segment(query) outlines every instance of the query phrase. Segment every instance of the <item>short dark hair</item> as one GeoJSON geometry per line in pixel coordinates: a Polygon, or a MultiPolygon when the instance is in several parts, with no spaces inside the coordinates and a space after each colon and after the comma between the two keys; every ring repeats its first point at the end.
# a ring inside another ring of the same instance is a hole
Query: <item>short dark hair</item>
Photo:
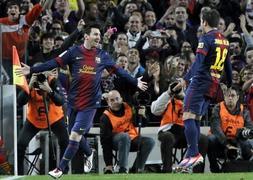
{"type": "Polygon", "coordinates": [[[16,0],[11,0],[7,3],[6,8],[7,11],[9,7],[14,5],[18,5],[16,6],[20,7],[20,2],[16,0]]]}
{"type": "Polygon", "coordinates": [[[125,35],[128,41],[128,35],[127,37],[126,33],[122,32],[118,32],[117,34],[116,32],[116,36],[115,39],[117,39],[119,35],[125,35]]]}
{"type": "Polygon", "coordinates": [[[61,36],[56,36],[55,39],[55,41],[64,41],[64,38],[61,36]]]}
{"type": "Polygon", "coordinates": [[[229,37],[228,39],[230,43],[236,42],[239,43],[239,46],[242,47],[243,43],[242,39],[238,37],[229,37]]]}
{"type": "Polygon", "coordinates": [[[84,33],[89,35],[91,33],[91,29],[94,28],[99,29],[100,31],[101,27],[98,23],[91,23],[87,25],[84,29],[84,33]]]}
{"type": "Polygon", "coordinates": [[[252,71],[253,69],[253,65],[249,64],[247,64],[242,70],[243,72],[247,70],[248,71],[252,71]]]}
{"type": "Polygon", "coordinates": [[[53,33],[49,32],[50,33],[45,33],[41,35],[40,40],[42,45],[43,40],[46,39],[50,39],[48,38],[56,40],[55,39],[55,37],[53,33]]]}
{"type": "Polygon", "coordinates": [[[203,9],[202,16],[203,17],[201,17],[203,21],[206,21],[210,27],[218,27],[219,22],[220,18],[220,15],[218,11],[214,9],[205,9],[204,11],[203,9]]]}
{"type": "Polygon", "coordinates": [[[252,51],[253,50],[253,46],[248,46],[250,47],[246,47],[245,54],[249,51],[252,51]]]}
{"type": "Polygon", "coordinates": [[[233,84],[230,88],[230,90],[234,90],[236,93],[238,97],[240,94],[240,90],[239,92],[238,86],[234,85],[233,84]]]}
{"type": "Polygon", "coordinates": [[[120,57],[127,57],[127,55],[123,53],[119,53],[121,54],[118,54],[116,58],[118,59],[120,57]]]}
{"type": "Polygon", "coordinates": [[[144,51],[145,53],[145,57],[147,60],[152,59],[157,60],[155,61],[159,61],[160,53],[159,55],[159,50],[157,49],[149,48],[144,51]]]}
{"type": "Polygon", "coordinates": [[[55,19],[52,21],[52,25],[51,26],[54,24],[60,24],[62,30],[64,27],[62,21],[57,19],[55,19]]]}

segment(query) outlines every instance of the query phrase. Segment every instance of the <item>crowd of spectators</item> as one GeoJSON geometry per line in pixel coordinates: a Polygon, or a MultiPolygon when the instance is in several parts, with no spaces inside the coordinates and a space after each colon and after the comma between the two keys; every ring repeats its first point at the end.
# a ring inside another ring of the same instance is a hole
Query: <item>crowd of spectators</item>
{"type": "MultiPolygon", "coordinates": [[[[88,24],[92,22],[96,22],[100,24],[101,36],[101,40],[100,44],[102,48],[108,51],[118,65],[127,71],[132,77],[137,78],[143,76],[143,80],[148,82],[148,89],[145,98],[150,100],[146,104],[150,104],[167,91],[170,84],[178,79],[183,77],[195,59],[195,51],[198,45],[198,38],[204,33],[200,27],[200,14],[203,9],[213,8],[218,10],[221,16],[219,24],[218,30],[224,34],[229,41],[229,46],[230,50],[229,54],[232,65],[233,73],[233,86],[236,86],[240,96],[239,101],[245,108],[249,110],[251,120],[253,120],[253,0],[161,0],[53,0],[46,0],[53,4],[43,6],[39,13],[28,22],[29,30],[24,30],[29,32],[27,41],[23,41],[23,49],[19,49],[19,54],[22,62],[32,65],[38,62],[44,62],[59,55],[74,44],[80,44],[83,38],[82,30],[88,24]]],[[[104,71],[101,85],[104,95],[112,90],[117,90],[121,95],[124,101],[130,104],[136,104],[136,93],[137,89],[127,84],[119,77],[107,71],[104,71]]],[[[45,5],[44,0],[20,0],[20,17],[35,10],[39,2],[45,5]]],[[[66,95],[67,94],[71,78],[69,74],[69,67],[59,68],[59,79],[66,95]]],[[[0,18],[11,16],[13,12],[7,11],[9,1],[3,0],[0,3],[0,18]]],[[[159,124],[162,117],[153,115],[148,107],[147,109],[148,115],[147,125],[159,124]]],[[[8,74],[11,74],[5,62],[8,61],[8,55],[4,56],[10,50],[3,46],[3,66],[8,74]]],[[[99,123],[99,119],[104,109],[97,110],[95,122],[99,123]]]]}

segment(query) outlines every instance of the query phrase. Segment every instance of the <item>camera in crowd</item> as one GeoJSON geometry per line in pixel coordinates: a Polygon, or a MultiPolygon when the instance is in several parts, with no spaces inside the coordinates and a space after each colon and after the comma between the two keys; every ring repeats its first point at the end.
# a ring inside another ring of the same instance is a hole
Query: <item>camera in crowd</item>
{"type": "Polygon", "coordinates": [[[238,159],[242,156],[239,155],[241,155],[240,148],[232,146],[228,148],[225,150],[225,151],[227,158],[227,159],[234,160],[238,159]]]}
{"type": "Polygon", "coordinates": [[[150,93],[146,91],[142,91],[142,92],[137,91],[134,96],[134,101],[137,106],[147,106],[149,103],[150,105],[151,97],[150,93]]]}
{"type": "MultiPolygon", "coordinates": [[[[231,146],[229,146],[226,148],[225,153],[228,159],[233,160],[240,159],[241,157],[241,150],[236,144],[235,146],[236,142],[231,143],[235,145],[231,146]]],[[[241,140],[253,139],[253,129],[243,128],[241,128],[237,130],[237,140],[236,139],[233,141],[241,140]]]]}
{"type": "Polygon", "coordinates": [[[177,81],[175,81],[170,84],[170,89],[171,95],[175,95],[179,94],[182,90],[182,88],[179,89],[174,91],[173,89],[175,89],[173,88],[177,86],[179,82],[177,81]]]}
{"type": "Polygon", "coordinates": [[[172,90],[179,84],[177,83],[181,83],[179,81],[175,81],[173,82],[169,85],[170,95],[172,98],[172,100],[175,96],[177,99],[183,99],[184,97],[184,95],[182,87],[176,90],[172,90]]]}
{"type": "Polygon", "coordinates": [[[240,128],[237,132],[237,138],[242,139],[253,139],[253,129],[243,128],[241,130],[240,128]]]}
{"type": "Polygon", "coordinates": [[[47,77],[42,73],[36,75],[36,80],[38,81],[34,82],[33,86],[35,87],[33,88],[39,88],[39,84],[44,83],[47,79],[47,77]]]}

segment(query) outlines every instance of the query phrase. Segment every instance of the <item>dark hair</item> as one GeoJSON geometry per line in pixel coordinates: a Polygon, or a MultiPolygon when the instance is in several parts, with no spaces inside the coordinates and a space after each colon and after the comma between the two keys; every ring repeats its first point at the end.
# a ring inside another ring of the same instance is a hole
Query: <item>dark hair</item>
{"type": "Polygon", "coordinates": [[[16,0],[11,0],[7,3],[6,8],[7,11],[9,7],[14,5],[18,5],[16,6],[20,7],[20,2],[16,0]]]}
{"type": "Polygon", "coordinates": [[[247,70],[248,71],[252,71],[253,69],[253,65],[249,64],[247,64],[241,71],[243,72],[247,70]]]}
{"type": "Polygon", "coordinates": [[[233,84],[230,88],[230,90],[234,90],[236,93],[238,97],[240,94],[240,90],[239,92],[238,86],[234,85],[233,84]]]}
{"type": "Polygon", "coordinates": [[[87,3],[85,9],[88,11],[90,11],[90,5],[95,4],[96,6],[96,2],[92,1],[88,2],[87,3]]]}
{"type": "Polygon", "coordinates": [[[20,10],[20,2],[17,0],[9,0],[11,1],[7,2],[5,9],[5,12],[7,12],[10,7],[16,5],[19,7],[20,10]]]}
{"type": "Polygon", "coordinates": [[[201,17],[203,21],[206,21],[210,27],[218,27],[219,22],[220,18],[220,15],[218,11],[214,9],[209,9],[211,10],[205,9],[207,10],[203,10],[202,15],[202,17],[201,17]]]}
{"type": "Polygon", "coordinates": [[[118,59],[120,57],[127,57],[127,55],[123,53],[119,53],[121,54],[118,54],[116,58],[118,59]]]}
{"type": "Polygon", "coordinates": [[[61,36],[56,36],[55,39],[55,41],[60,41],[58,40],[63,41],[64,41],[64,38],[61,36]]]}
{"type": "Polygon", "coordinates": [[[128,41],[128,37],[126,33],[122,32],[117,32],[116,35],[115,39],[117,39],[119,35],[125,35],[128,41]]]}
{"type": "Polygon", "coordinates": [[[46,39],[50,39],[48,38],[56,40],[55,39],[55,37],[53,33],[49,32],[50,33],[45,33],[41,35],[40,40],[42,45],[43,40],[46,39]]]}
{"type": "MultiPolygon", "coordinates": [[[[60,24],[61,27],[61,29],[64,29],[64,27],[62,21],[58,20],[58,19],[56,19],[52,21],[52,25],[51,26],[54,24],[60,24]]],[[[51,28],[52,28],[52,27],[51,28]]]]}
{"type": "Polygon", "coordinates": [[[159,51],[160,50],[156,49],[149,48],[144,51],[145,53],[145,58],[148,59],[153,59],[159,61],[160,53],[159,55],[159,51]]]}
{"type": "Polygon", "coordinates": [[[238,37],[229,37],[228,39],[230,43],[237,42],[238,42],[240,47],[242,47],[243,43],[242,39],[238,37]]]}
{"type": "Polygon", "coordinates": [[[250,46],[246,48],[245,53],[246,55],[246,52],[253,50],[253,46],[250,46]]]}
{"type": "Polygon", "coordinates": [[[84,30],[84,33],[89,35],[91,33],[91,29],[94,28],[99,29],[100,31],[101,27],[98,23],[91,23],[87,25],[84,30]]]}

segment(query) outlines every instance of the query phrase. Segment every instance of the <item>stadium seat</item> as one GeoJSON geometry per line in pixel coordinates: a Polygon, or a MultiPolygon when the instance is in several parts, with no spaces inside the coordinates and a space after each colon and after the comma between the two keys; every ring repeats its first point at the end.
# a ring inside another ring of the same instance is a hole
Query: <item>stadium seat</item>
{"type": "Polygon", "coordinates": [[[173,160],[172,159],[173,164],[176,164],[174,163],[179,164],[183,159],[187,149],[185,148],[175,147],[174,149],[173,147],[173,152],[172,156],[173,160]],[[177,156],[177,152],[180,151],[180,157],[177,156]]]}
{"type": "Polygon", "coordinates": [[[36,166],[37,162],[39,159],[39,157],[42,151],[41,152],[41,148],[39,148],[35,149],[33,152],[29,153],[26,153],[25,160],[28,162],[29,166],[27,173],[27,175],[31,175],[34,169],[35,170],[36,170],[38,175],[39,173],[40,175],[40,171],[36,166]],[[29,156],[34,156],[33,160],[31,162],[28,157],[29,156]]]}

